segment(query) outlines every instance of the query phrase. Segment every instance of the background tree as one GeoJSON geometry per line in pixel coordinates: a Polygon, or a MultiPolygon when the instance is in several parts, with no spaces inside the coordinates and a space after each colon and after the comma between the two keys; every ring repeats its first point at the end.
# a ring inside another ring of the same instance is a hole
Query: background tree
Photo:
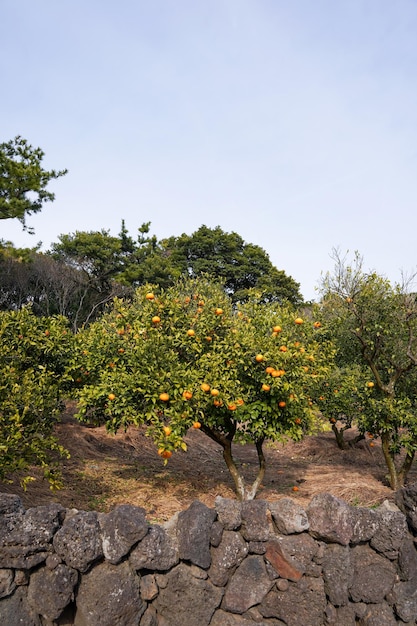
{"type": "Polygon", "coordinates": [[[218,226],[212,230],[204,225],[191,235],[184,234],[179,237],[172,237],[163,241],[162,245],[169,257],[172,265],[177,268],[183,276],[197,277],[202,274],[210,275],[214,279],[223,280],[226,291],[231,297],[234,302],[244,302],[248,297],[250,289],[257,288],[263,293],[264,301],[279,302],[287,301],[295,305],[301,304],[302,300],[299,290],[299,284],[281,270],[276,269],[271,262],[266,252],[259,246],[247,243],[235,232],[229,233],[225,232],[218,226]]]}
{"type": "Polygon", "coordinates": [[[41,210],[44,203],[55,199],[55,195],[47,189],[49,182],[66,174],[67,170],[58,171],[54,170],[47,171],[42,168],[44,153],[40,148],[34,148],[23,137],[17,136],[12,140],[0,144],[0,219],[17,218],[22,224],[25,231],[34,232],[26,226],[26,217],[41,210]]]}
{"type": "Polygon", "coordinates": [[[329,342],[317,342],[313,323],[304,323],[290,305],[263,304],[251,299],[237,310],[221,285],[202,277],[198,279],[184,279],[166,290],[145,286],[138,289],[132,303],[116,300],[113,310],[76,335],[78,348],[71,368],[79,399],[78,418],[103,421],[111,432],[133,425],[146,424],[162,458],[166,460],[177,450],[187,450],[183,437],[191,427],[199,429],[222,447],[223,455],[240,499],[253,499],[265,472],[264,439],[300,438],[309,430],[313,417],[309,402],[311,391],[330,367],[332,350],[329,342]],[[252,442],[257,449],[259,465],[256,477],[249,486],[234,458],[232,446],[235,442],[252,442]]]}
{"type": "Polygon", "coordinates": [[[389,281],[374,272],[364,272],[363,259],[357,253],[351,265],[335,251],[335,268],[333,273],[326,276],[322,285],[323,298],[322,309],[323,319],[338,348],[337,357],[338,363],[346,367],[354,363],[366,366],[369,377],[366,386],[368,397],[364,410],[358,417],[361,430],[381,438],[382,448],[389,472],[389,481],[392,488],[396,489],[403,485],[414,458],[417,447],[416,388],[414,384],[417,362],[417,304],[415,295],[410,289],[410,283],[392,285],[389,281]]]}

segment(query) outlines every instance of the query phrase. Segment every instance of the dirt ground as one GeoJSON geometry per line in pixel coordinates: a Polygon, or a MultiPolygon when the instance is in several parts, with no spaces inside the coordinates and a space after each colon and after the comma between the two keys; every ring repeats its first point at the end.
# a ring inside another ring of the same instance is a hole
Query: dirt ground
{"type": "MultiPolygon", "coordinates": [[[[26,492],[21,489],[18,476],[10,483],[0,482],[0,492],[17,493],[27,508],[56,501],[68,508],[108,512],[117,505],[128,503],[143,507],[146,511],[148,520],[153,523],[167,521],[174,513],[186,509],[196,498],[211,507],[217,495],[234,498],[233,484],[223,459],[221,448],[201,432],[194,430],[187,435],[188,452],[175,453],[165,468],[152,442],[142,429],[132,428],[115,436],[107,434],[104,427],[89,427],[74,420],[69,408],[56,429],[58,438],[71,454],[71,458],[65,461],[62,468],[64,487],[58,491],[51,491],[48,484],[35,469],[31,474],[38,479],[30,484],[26,492]]],[[[351,504],[370,507],[394,498],[394,494],[387,484],[385,477],[387,471],[378,441],[372,448],[366,440],[346,451],[338,450],[332,431],[307,437],[303,442],[282,444],[265,443],[267,467],[266,475],[257,497],[272,502],[290,496],[305,507],[316,494],[326,492],[342,498],[351,504]]],[[[234,454],[243,472],[249,477],[254,477],[257,467],[255,446],[239,446],[234,447],[234,454]]],[[[417,470],[413,469],[408,481],[417,481],[417,470]]]]}

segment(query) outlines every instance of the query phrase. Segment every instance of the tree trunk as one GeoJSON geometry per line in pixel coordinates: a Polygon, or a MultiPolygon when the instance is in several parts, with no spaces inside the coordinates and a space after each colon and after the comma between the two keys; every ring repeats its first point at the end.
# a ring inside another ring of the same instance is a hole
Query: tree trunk
{"type": "Polygon", "coordinates": [[[223,450],[223,457],[234,483],[237,497],[240,501],[246,501],[253,500],[264,477],[266,468],[266,463],[263,451],[263,445],[264,439],[260,439],[255,442],[258,458],[259,467],[257,475],[252,485],[247,486],[244,478],[238,468],[233,457],[232,450],[232,445],[234,432],[230,433],[226,436],[203,425],[201,430],[214,441],[222,446],[223,450]]]}
{"type": "Polygon", "coordinates": [[[388,467],[389,475],[388,474],[389,482],[391,487],[394,491],[400,488],[404,484],[400,482],[402,478],[397,471],[393,456],[390,450],[390,436],[388,433],[384,433],[381,435],[382,449],[387,467],[388,467]]]}

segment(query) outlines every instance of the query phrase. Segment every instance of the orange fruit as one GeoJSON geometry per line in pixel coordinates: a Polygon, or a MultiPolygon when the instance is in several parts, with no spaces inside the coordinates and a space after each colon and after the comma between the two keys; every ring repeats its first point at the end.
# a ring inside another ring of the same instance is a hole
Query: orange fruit
{"type": "Polygon", "coordinates": [[[118,351],[118,353],[122,354],[126,351],[122,348],[119,348],[118,351]]]}
{"type": "Polygon", "coordinates": [[[268,366],[265,370],[266,373],[271,374],[275,371],[275,368],[271,367],[273,366],[268,366]]]}
{"type": "Polygon", "coordinates": [[[237,407],[236,404],[232,403],[228,404],[227,408],[232,411],[235,411],[237,407]]]}
{"type": "Polygon", "coordinates": [[[240,398],[236,400],[236,405],[241,406],[245,403],[244,402],[243,399],[240,398]]]}
{"type": "Polygon", "coordinates": [[[280,346],[279,350],[283,352],[286,352],[287,351],[287,347],[285,345],[281,345],[283,346],[280,346]]]}
{"type": "Polygon", "coordinates": [[[266,384],[262,384],[262,387],[261,387],[263,391],[268,391],[266,392],[270,391],[271,388],[270,385],[266,384]]]}
{"type": "Polygon", "coordinates": [[[284,401],[280,401],[278,404],[278,405],[280,408],[284,408],[286,406],[286,402],[284,401]]]}
{"type": "Polygon", "coordinates": [[[146,294],[145,298],[148,300],[153,300],[155,297],[153,293],[151,292],[150,292],[146,294]]]}
{"type": "Polygon", "coordinates": [[[156,316],[152,317],[152,321],[155,325],[156,324],[160,323],[161,320],[159,316],[156,316]]]}
{"type": "Polygon", "coordinates": [[[257,354],[255,357],[255,361],[258,362],[262,362],[264,360],[264,356],[261,354],[257,354]]]}
{"type": "Polygon", "coordinates": [[[211,342],[212,341],[212,337],[210,336],[206,336],[206,341],[211,342]]]}
{"type": "Polygon", "coordinates": [[[218,396],[219,394],[219,390],[215,388],[212,388],[210,392],[212,396],[218,396]]]}
{"type": "Polygon", "coordinates": [[[374,382],[370,381],[368,382],[366,383],[368,384],[366,384],[368,388],[373,388],[374,386],[374,382]]]}
{"type": "Polygon", "coordinates": [[[298,317],[294,320],[295,324],[299,325],[303,324],[303,319],[299,317],[298,317]]]}
{"type": "Polygon", "coordinates": [[[107,365],[111,368],[114,368],[115,367],[115,363],[111,362],[107,365]]]}
{"type": "Polygon", "coordinates": [[[190,303],[191,299],[188,295],[187,297],[185,297],[184,301],[186,304],[190,303]]]}
{"type": "Polygon", "coordinates": [[[292,491],[296,492],[299,491],[299,487],[297,486],[293,486],[292,489],[292,491]]]}
{"type": "Polygon", "coordinates": [[[167,402],[169,399],[169,394],[165,392],[164,392],[159,395],[159,399],[164,402],[167,402]]]}
{"type": "Polygon", "coordinates": [[[182,395],[185,400],[190,400],[193,396],[192,392],[188,390],[185,390],[182,395]]]}
{"type": "Polygon", "coordinates": [[[123,335],[125,334],[125,330],[126,329],[122,328],[117,330],[117,334],[122,335],[123,335]]]}
{"type": "Polygon", "coordinates": [[[164,426],[163,429],[164,434],[167,436],[169,436],[170,435],[172,431],[171,427],[167,426],[164,426]]]}
{"type": "Polygon", "coordinates": [[[172,456],[172,452],[168,450],[164,450],[160,453],[163,458],[167,459],[171,457],[172,456]]]}
{"type": "Polygon", "coordinates": [[[207,392],[211,391],[210,390],[210,385],[207,383],[202,383],[201,386],[202,391],[207,392]]]}
{"type": "Polygon", "coordinates": [[[195,331],[193,329],[189,329],[188,331],[187,329],[187,335],[191,337],[195,336],[195,331]]]}
{"type": "Polygon", "coordinates": [[[222,315],[223,313],[223,309],[218,307],[218,308],[215,309],[215,314],[218,315],[222,315]]]}
{"type": "Polygon", "coordinates": [[[282,329],[279,325],[273,327],[273,332],[278,334],[279,333],[283,330],[282,329]]]}
{"type": "Polygon", "coordinates": [[[300,418],[296,418],[295,422],[298,426],[299,425],[301,424],[301,420],[300,418]]]}
{"type": "Polygon", "coordinates": [[[44,336],[49,336],[50,335],[50,331],[49,330],[45,330],[44,334],[46,335],[44,336]]]}
{"type": "Polygon", "coordinates": [[[205,304],[204,300],[200,300],[198,303],[199,308],[200,307],[203,307],[205,304]]]}
{"type": "Polygon", "coordinates": [[[108,399],[112,401],[116,398],[115,394],[114,393],[110,393],[109,395],[108,393],[108,399]]]}
{"type": "Polygon", "coordinates": [[[315,328],[319,328],[321,327],[321,323],[317,321],[315,323],[314,321],[313,327],[315,328]]]}
{"type": "Polygon", "coordinates": [[[218,407],[221,406],[222,406],[223,402],[221,400],[215,399],[213,402],[214,406],[218,407]]]}
{"type": "Polygon", "coordinates": [[[193,428],[197,429],[201,428],[201,423],[197,421],[193,423],[193,428]]]}

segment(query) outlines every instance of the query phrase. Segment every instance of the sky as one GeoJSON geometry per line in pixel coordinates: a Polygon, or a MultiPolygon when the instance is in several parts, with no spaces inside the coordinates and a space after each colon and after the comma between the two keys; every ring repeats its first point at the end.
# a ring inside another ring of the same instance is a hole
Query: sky
{"type": "Polygon", "coordinates": [[[20,135],[45,152],[43,166],[47,169],[68,169],[68,174],[49,184],[56,198],[28,220],[36,235],[25,234],[17,220],[0,220],[0,237],[24,248],[42,242],[44,251],[63,234],[104,229],[117,236],[123,218],[132,237],[144,222],[151,222],[151,234],[159,238],[193,233],[203,224],[239,234],[246,242],[262,246],[275,266],[298,282],[305,300],[318,299],[321,276],[333,268],[332,251],[363,254],[365,265],[395,282],[417,268],[417,0],[110,0],[2,0],[0,7],[0,68],[1,72],[0,143],[20,135]]]}

